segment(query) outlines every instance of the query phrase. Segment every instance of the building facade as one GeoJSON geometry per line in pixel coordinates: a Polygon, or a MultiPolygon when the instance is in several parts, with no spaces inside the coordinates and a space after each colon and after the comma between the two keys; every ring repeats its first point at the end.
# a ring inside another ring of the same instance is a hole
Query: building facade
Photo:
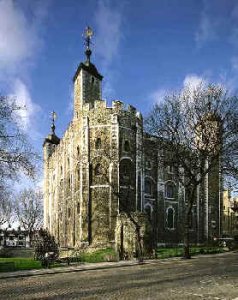
{"type": "Polygon", "coordinates": [[[30,239],[29,234],[27,231],[19,229],[15,230],[16,229],[5,228],[7,229],[0,229],[0,248],[3,247],[18,247],[29,248],[30,246],[30,239]]]}
{"type": "Polygon", "coordinates": [[[226,236],[238,236],[238,199],[236,198],[232,198],[231,194],[231,190],[228,189],[223,191],[223,235],[226,236]]]}
{"type": "MultiPolygon", "coordinates": [[[[73,78],[74,88],[74,111],[73,118],[64,135],[61,139],[56,136],[54,121],[52,125],[52,131],[45,140],[43,145],[44,157],[44,224],[55,237],[62,247],[80,247],[90,245],[97,247],[114,246],[119,248],[123,245],[135,244],[135,238],[132,229],[136,222],[141,223],[143,236],[146,230],[150,230],[150,238],[156,243],[180,243],[182,239],[184,212],[186,203],[184,189],[175,179],[172,166],[164,166],[161,159],[161,154],[155,146],[160,141],[145,133],[143,127],[143,118],[140,112],[130,105],[126,106],[123,102],[117,100],[112,102],[112,106],[108,108],[106,101],[102,100],[102,76],[90,60],[91,51],[87,47],[86,54],[87,58],[85,62],[80,64],[73,78]]],[[[219,180],[219,171],[208,175],[204,183],[198,190],[196,199],[191,218],[191,237],[194,242],[201,242],[214,236],[219,236],[221,232],[221,206],[219,180]]]]}

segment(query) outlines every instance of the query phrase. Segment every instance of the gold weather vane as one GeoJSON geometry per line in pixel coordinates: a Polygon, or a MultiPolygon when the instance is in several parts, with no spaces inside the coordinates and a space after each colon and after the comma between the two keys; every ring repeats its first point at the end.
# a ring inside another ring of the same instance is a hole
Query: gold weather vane
{"type": "Polygon", "coordinates": [[[90,50],[91,39],[93,35],[93,29],[92,31],[91,27],[87,26],[85,30],[83,35],[85,43],[86,48],[85,53],[87,58],[86,63],[89,64],[90,64],[90,57],[92,53],[91,48],[90,50]]]}
{"type": "Polygon", "coordinates": [[[49,114],[51,115],[52,126],[51,124],[52,134],[55,134],[55,122],[57,118],[57,115],[55,111],[53,111],[49,114]]]}

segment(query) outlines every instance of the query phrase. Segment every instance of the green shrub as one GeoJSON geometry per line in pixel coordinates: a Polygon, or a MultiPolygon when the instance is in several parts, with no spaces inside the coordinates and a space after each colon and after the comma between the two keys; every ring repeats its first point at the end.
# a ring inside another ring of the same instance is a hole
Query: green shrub
{"type": "Polygon", "coordinates": [[[0,257],[5,258],[18,257],[24,258],[22,257],[28,258],[32,258],[34,257],[34,253],[33,249],[27,248],[20,248],[16,247],[12,248],[7,247],[0,249],[0,257]]]}
{"type": "Polygon", "coordinates": [[[50,262],[54,262],[59,256],[59,249],[58,245],[55,240],[54,236],[50,234],[47,230],[41,229],[39,231],[39,237],[35,243],[34,252],[34,257],[36,260],[40,260],[42,262],[42,266],[48,267],[50,262]]]}
{"type": "Polygon", "coordinates": [[[12,255],[11,250],[10,252],[8,248],[3,248],[1,249],[0,250],[0,257],[3,258],[8,258],[12,257],[12,255]]]}

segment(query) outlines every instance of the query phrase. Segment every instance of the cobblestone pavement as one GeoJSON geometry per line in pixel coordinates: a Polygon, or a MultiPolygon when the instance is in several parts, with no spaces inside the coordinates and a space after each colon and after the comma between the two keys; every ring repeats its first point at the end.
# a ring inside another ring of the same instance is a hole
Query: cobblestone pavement
{"type": "Polygon", "coordinates": [[[104,299],[210,299],[234,299],[238,300],[238,253],[227,253],[218,255],[197,257],[190,260],[162,260],[145,264],[132,266],[124,266],[115,268],[56,274],[49,274],[20,278],[0,279],[0,299],[104,299]]]}

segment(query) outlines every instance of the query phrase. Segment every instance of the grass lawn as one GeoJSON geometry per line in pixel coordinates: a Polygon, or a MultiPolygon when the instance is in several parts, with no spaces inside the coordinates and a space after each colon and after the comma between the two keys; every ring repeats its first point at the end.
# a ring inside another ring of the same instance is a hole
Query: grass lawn
{"type": "Polygon", "coordinates": [[[79,261],[84,262],[92,263],[108,261],[118,261],[118,257],[115,251],[111,248],[105,248],[107,249],[103,249],[95,251],[91,253],[86,252],[82,253],[79,254],[79,261]]]}
{"type": "MultiPolygon", "coordinates": [[[[42,269],[41,262],[37,261],[32,258],[18,257],[12,257],[10,258],[0,258],[0,272],[37,269],[42,269]]],[[[110,248],[106,248],[108,249],[103,249],[99,250],[89,253],[90,252],[77,253],[75,256],[71,257],[71,262],[75,261],[76,262],[84,262],[93,263],[107,261],[118,261],[118,256],[114,250],[110,248]]],[[[157,248],[157,256],[159,259],[173,257],[181,257],[183,254],[183,247],[179,247],[175,248],[157,248]]],[[[191,247],[190,250],[191,255],[219,253],[224,252],[223,248],[215,247],[191,247]]],[[[56,263],[49,267],[54,267],[63,266],[62,264],[56,263]]]]}
{"type": "Polygon", "coordinates": [[[0,272],[12,271],[23,270],[40,269],[42,268],[41,264],[42,263],[31,258],[18,258],[14,257],[12,258],[0,258],[0,272]]]}
{"type": "MultiPolygon", "coordinates": [[[[183,248],[181,247],[177,247],[179,248],[161,248],[157,249],[157,254],[158,258],[165,258],[174,257],[178,257],[183,255],[183,248]]],[[[191,247],[190,249],[190,253],[191,255],[206,254],[211,254],[220,253],[224,252],[223,248],[217,247],[191,247]]]]}

